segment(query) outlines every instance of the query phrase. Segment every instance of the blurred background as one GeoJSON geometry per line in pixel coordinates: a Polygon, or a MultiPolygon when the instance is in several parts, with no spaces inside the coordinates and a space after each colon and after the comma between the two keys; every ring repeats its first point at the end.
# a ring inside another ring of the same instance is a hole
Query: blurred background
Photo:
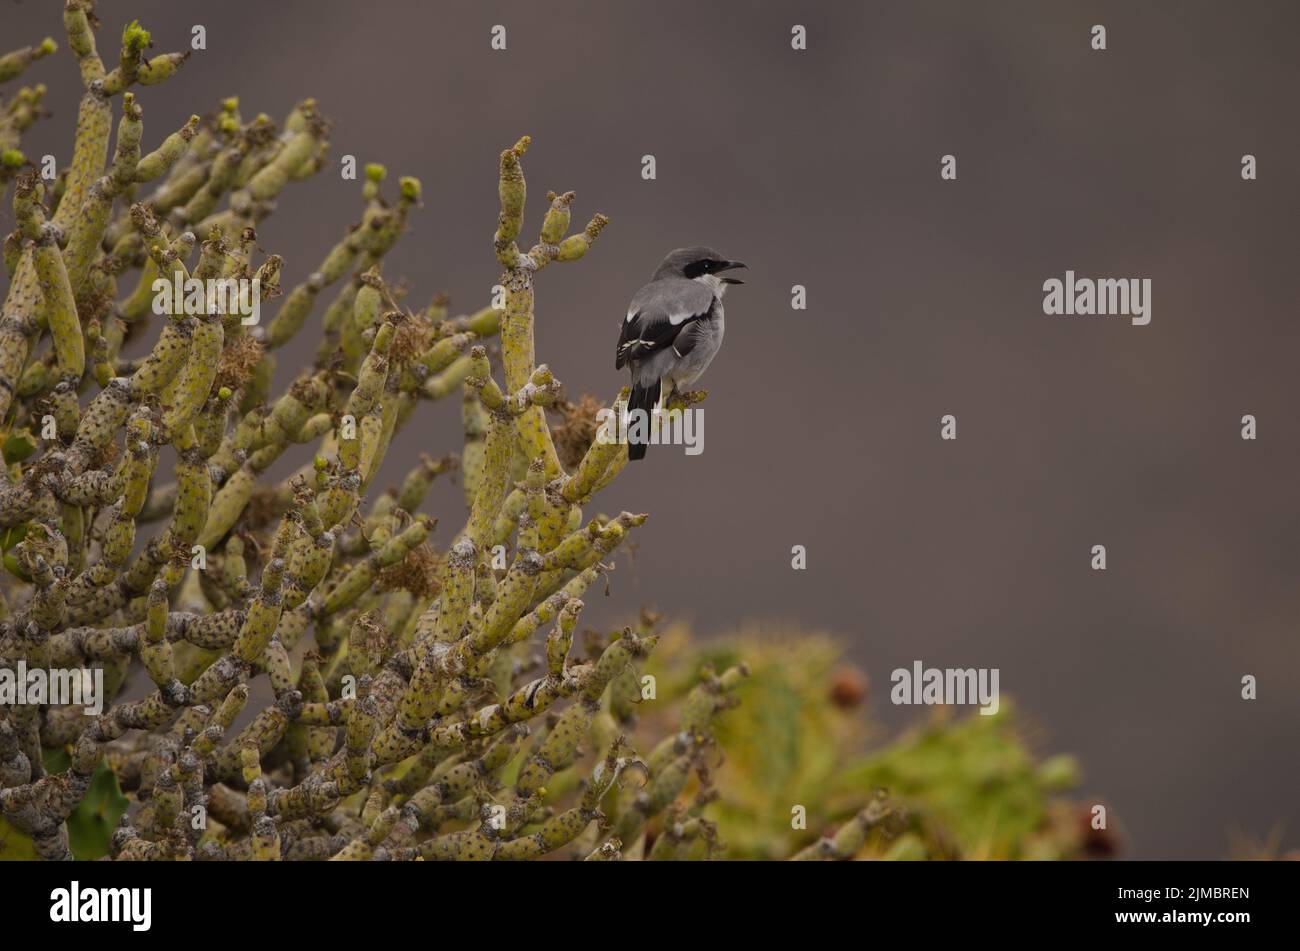
{"type": "MultiPolygon", "coordinates": [[[[484,307],[500,273],[492,251],[498,152],[528,132],[529,236],[540,224],[546,190],[576,189],[575,222],[603,210],[613,222],[582,263],[549,267],[537,280],[537,350],[570,391],[609,398],[625,380],[612,357],[626,302],[669,248],[704,242],[751,266],[728,300],[727,344],[700,384],[709,390],[703,455],[657,446],[601,496],[601,508],[652,512],[608,599],[591,599],[583,622],[620,624],[646,604],[688,621],[706,638],[753,619],[782,619],[836,634],[873,679],[869,705],[892,728],[916,722],[926,711],[889,705],[889,672],[899,666],[994,667],[1045,749],[1077,752],[1086,771],[1083,793],[1102,797],[1122,827],[1129,858],[1224,858],[1241,839],[1297,846],[1300,718],[1300,543],[1300,430],[1295,369],[1299,129],[1291,116],[1300,76],[1294,45],[1300,7],[1278,3],[788,2],[279,2],[275,4],[100,0],[100,48],[109,62],[124,24],[139,17],[161,51],[188,47],[192,24],[204,25],[208,41],[175,82],[136,90],[145,112],[146,147],[230,94],[280,120],[298,99],[314,96],[333,123],[333,151],[423,179],[424,207],[388,259],[386,277],[410,282],[412,306],[445,291],[456,313],[484,307]],[[1041,283],[1070,269],[1082,276],[1151,278],[1153,322],[1043,316],[1041,283]],[[1240,180],[1242,154],[1258,156],[1259,181],[1240,180]],[[958,180],[940,181],[941,155],[956,155],[958,180]],[[942,415],[957,416],[959,439],[939,440],[942,415]],[[1107,546],[1108,570],[1089,569],[1092,545],[1107,546]],[[1244,674],[1259,678],[1259,699],[1239,699],[1244,674]],[[1243,442],[1239,419],[1256,415],[1260,438],[1243,442]],[[1108,49],[1090,49],[1091,25],[1106,25],[1108,49]],[[808,310],[790,309],[793,284],[807,287],[808,310]],[[792,25],[807,27],[808,50],[791,50],[792,25]],[[791,570],[794,544],[807,546],[807,570],[791,570]],[[506,26],[507,50],[491,50],[490,30],[506,26]],[[644,154],[656,156],[657,180],[641,180],[644,154]]],[[[360,186],[328,172],[288,188],[258,239],[286,259],[285,288],[305,278],[361,211],[360,186]]],[[[24,135],[26,153],[68,156],[81,84],[67,55],[34,66],[54,115],[24,135]]],[[[425,407],[385,464],[391,482],[422,452],[459,440],[459,400],[425,407]]],[[[0,0],[0,48],[62,36],[60,2],[0,0]]],[[[459,486],[439,484],[430,503],[444,544],[463,518],[459,486]]],[[[281,388],[312,356],[280,359],[281,388]]]]}

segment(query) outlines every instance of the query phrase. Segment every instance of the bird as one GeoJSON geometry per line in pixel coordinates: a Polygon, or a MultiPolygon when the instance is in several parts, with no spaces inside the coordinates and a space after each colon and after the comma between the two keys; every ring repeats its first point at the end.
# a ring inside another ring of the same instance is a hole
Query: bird
{"type": "MultiPolygon", "coordinates": [[[[745,283],[723,272],[747,268],[742,262],[731,260],[709,247],[695,246],[672,250],[662,260],[649,282],[634,293],[621,328],[616,354],[616,369],[630,366],[632,387],[628,405],[629,415],[638,409],[649,415],[676,391],[701,377],[721,347],[725,327],[722,299],[728,287],[745,283]]],[[[628,460],[641,460],[647,452],[647,439],[628,442],[628,460]]]]}

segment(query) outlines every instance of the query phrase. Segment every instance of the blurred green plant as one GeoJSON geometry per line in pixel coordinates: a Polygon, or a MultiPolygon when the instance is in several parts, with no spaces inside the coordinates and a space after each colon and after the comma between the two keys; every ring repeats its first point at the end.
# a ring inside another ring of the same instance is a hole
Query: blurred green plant
{"type": "Polygon", "coordinates": [[[688,690],[693,676],[704,666],[726,667],[743,657],[750,674],[736,689],[737,708],[719,721],[714,733],[725,756],[713,778],[724,793],[712,811],[729,858],[771,858],[796,854],[858,813],[883,789],[893,814],[873,831],[859,855],[865,858],[912,859],[1066,859],[1109,854],[1115,842],[1089,831],[1085,807],[1065,795],[1081,781],[1079,767],[1071,755],[1036,757],[1012,704],[1005,697],[998,715],[954,714],[947,708],[936,708],[925,722],[886,742],[881,728],[867,716],[869,693],[867,676],[844,661],[843,645],[831,636],[763,624],[697,647],[682,626],[669,627],[647,667],[670,699],[688,690]],[[807,828],[792,828],[792,809],[803,806],[807,828]]]}

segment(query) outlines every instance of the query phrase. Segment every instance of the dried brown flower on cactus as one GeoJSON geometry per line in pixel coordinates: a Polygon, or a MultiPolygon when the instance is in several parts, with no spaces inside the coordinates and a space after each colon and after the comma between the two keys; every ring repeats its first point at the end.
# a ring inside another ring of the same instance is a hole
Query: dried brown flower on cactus
{"type": "Polygon", "coordinates": [[[576,402],[565,400],[560,401],[550,408],[552,413],[560,417],[560,422],[553,427],[553,434],[561,462],[567,467],[573,467],[579,463],[595,439],[599,424],[597,414],[605,405],[590,394],[582,394],[576,402]]]}

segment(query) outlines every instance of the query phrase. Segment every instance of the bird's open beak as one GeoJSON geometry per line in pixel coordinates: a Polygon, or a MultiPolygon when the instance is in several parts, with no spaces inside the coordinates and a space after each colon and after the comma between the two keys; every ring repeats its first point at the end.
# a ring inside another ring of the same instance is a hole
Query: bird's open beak
{"type": "MultiPolygon", "coordinates": [[[[740,268],[748,268],[744,263],[732,261],[728,261],[725,266],[718,270],[730,270],[740,268]]],[[[728,284],[741,285],[745,283],[744,281],[736,278],[728,277],[721,277],[722,282],[728,284]]]]}

